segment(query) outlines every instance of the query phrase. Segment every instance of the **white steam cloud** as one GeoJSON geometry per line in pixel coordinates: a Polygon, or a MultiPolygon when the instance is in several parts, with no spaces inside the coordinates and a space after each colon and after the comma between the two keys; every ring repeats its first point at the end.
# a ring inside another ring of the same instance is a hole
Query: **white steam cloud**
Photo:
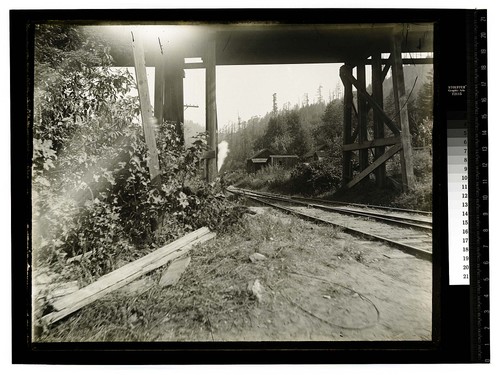
{"type": "Polygon", "coordinates": [[[218,170],[219,172],[229,152],[228,143],[227,141],[222,141],[218,146],[217,164],[218,170]]]}

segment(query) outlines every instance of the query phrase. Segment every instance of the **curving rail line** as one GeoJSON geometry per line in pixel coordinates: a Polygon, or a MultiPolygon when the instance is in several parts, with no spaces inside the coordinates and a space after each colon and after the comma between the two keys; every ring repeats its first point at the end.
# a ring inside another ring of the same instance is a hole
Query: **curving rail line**
{"type": "Polygon", "coordinates": [[[412,216],[383,212],[381,206],[366,208],[362,211],[358,209],[353,209],[346,206],[338,207],[315,203],[311,199],[292,198],[279,195],[229,187],[227,190],[231,193],[241,195],[258,202],[318,223],[325,223],[339,227],[344,231],[353,235],[384,242],[396,248],[420,258],[432,260],[432,222],[429,217],[412,212],[412,216]]]}
{"type": "MultiPolygon", "coordinates": [[[[298,197],[291,197],[265,192],[261,192],[231,187],[228,190],[234,193],[242,193],[248,195],[253,195],[259,197],[268,197],[275,200],[286,202],[306,205],[310,207],[314,207],[329,211],[350,214],[354,216],[362,216],[376,220],[402,226],[417,228],[430,231],[432,230],[432,219],[427,216],[427,211],[423,215],[418,213],[423,211],[405,210],[406,214],[394,213],[394,208],[390,207],[376,206],[369,205],[363,206],[363,210],[351,207],[351,203],[342,202],[342,206],[332,205],[330,201],[298,197]]],[[[356,208],[361,205],[355,205],[356,208]]]]}

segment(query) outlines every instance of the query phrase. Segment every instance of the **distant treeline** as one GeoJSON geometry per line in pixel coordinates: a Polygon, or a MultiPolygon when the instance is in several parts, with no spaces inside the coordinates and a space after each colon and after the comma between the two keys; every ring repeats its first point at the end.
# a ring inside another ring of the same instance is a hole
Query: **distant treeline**
{"type": "MultiPolygon", "coordinates": [[[[269,99],[271,111],[262,117],[255,116],[245,121],[238,119],[238,123],[228,124],[219,135],[219,141],[226,140],[229,144],[230,152],[223,166],[223,170],[234,170],[244,168],[246,160],[260,150],[268,148],[274,153],[281,154],[295,154],[301,157],[325,144],[339,150],[332,150],[335,154],[340,154],[343,124],[343,98],[332,99],[326,104],[320,95],[315,103],[304,102],[300,107],[297,103],[295,106],[286,105],[278,111],[276,104],[276,95],[269,99]]],[[[433,96],[433,76],[432,65],[405,66],[405,82],[408,98],[407,105],[409,114],[410,126],[414,146],[430,146],[432,131],[433,96]]],[[[390,118],[395,118],[392,80],[389,75],[384,82],[384,109],[390,118]]],[[[371,110],[368,115],[369,124],[373,122],[373,114],[371,110]]],[[[357,97],[354,91],[354,105],[357,109],[357,97]]],[[[371,93],[371,84],[366,90],[371,93]]],[[[356,116],[354,116],[354,127],[356,127],[356,116]]],[[[369,125],[369,132],[373,127],[369,125]]]]}

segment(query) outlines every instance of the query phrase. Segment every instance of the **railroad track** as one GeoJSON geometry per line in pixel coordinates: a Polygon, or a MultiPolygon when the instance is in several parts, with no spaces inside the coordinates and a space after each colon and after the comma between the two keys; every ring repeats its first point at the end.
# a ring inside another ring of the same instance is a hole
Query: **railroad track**
{"type": "Polygon", "coordinates": [[[321,223],[325,223],[339,227],[344,231],[351,234],[387,243],[396,248],[420,258],[432,260],[432,220],[427,213],[421,213],[413,211],[395,210],[379,206],[364,206],[362,210],[358,205],[353,206],[344,202],[340,206],[337,201],[332,204],[327,204],[323,201],[300,198],[293,198],[275,194],[252,191],[247,189],[240,189],[231,187],[227,190],[234,194],[241,195],[265,205],[271,206],[280,210],[297,215],[306,219],[321,223]]]}

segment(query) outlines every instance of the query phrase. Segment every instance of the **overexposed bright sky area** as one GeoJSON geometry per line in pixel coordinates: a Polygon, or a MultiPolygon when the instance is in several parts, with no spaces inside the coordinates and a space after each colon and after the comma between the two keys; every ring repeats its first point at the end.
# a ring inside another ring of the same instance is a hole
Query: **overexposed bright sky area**
{"type": "MultiPolygon", "coordinates": [[[[305,94],[308,94],[310,104],[318,101],[318,89],[321,85],[322,98],[327,102],[340,88],[340,94],[343,95],[343,88],[338,74],[341,64],[295,64],[291,65],[260,65],[218,66],[216,71],[217,107],[218,125],[220,130],[232,122],[237,123],[239,115],[243,122],[254,116],[262,116],[272,111],[273,99],[273,94],[277,93],[277,104],[280,109],[289,103],[292,108],[297,104],[301,105],[305,99],[305,94]]],[[[184,104],[198,106],[198,108],[185,108],[185,120],[191,120],[203,126],[205,125],[205,69],[185,69],[184,88],[184,104]]],[[[154,103],[154,68],[148,68],[148,80],[151,102],[154,103]]],[[[367,81],[372,76],[367,68],[367,81]]],[[[129,69],[133,74],[133,68],[129,69]]]]}
{"type": "MultiPolygon", "coordinates": [[[[333,95],[337,84],[340,80],[338,76],[340,64],[309,64],[307,65],[256,65],[234,66],[218,66],[216,71],[217,79],[217,112],[219,129],[223,129],[230,122],[237,122],[239,115],[244,122],[253,116],[262,116],[272,111],[273,99],[273,93],[277,93],[277,104],[280,109],[289,102],[291,107],[302,102],[306,93],[309,97],[309,103],[317,102],[317,93],[319,86],[322,86],[322,97],[328,101],[329,93],[333,95]]],[[[204,125],[204,70],[198,69],[196,70],[186,70],[185,87],[185,103],[200,105],[198,109],[188,108],[185,113],[185,117],[204,125]]]]}
{"type": "MultiPolygon", "coordinates": [[[[291,64],[287,65],[255,65],[217,66],[216,73],[217,107],[218,129],[223,130],[232,123],[237,123],[239,116],[243,122],[254,116],[262,116],[273,109],[273,93],[277,94],[277,103],[279,110],[285,106],[293,108],[296,104],[300,105],[304,104],[306,93],[310,104],[318,102],[318,89],[321,85],[321,93],[324,101],[328,102],[337,95],[343,96],[343,86],[339,77],[339,71],[341,64],[291,64]]],[[[104,34],[126,35],[130,37],[131,31],[136,39],[141,39],[145,42],[157,38],[162,46],[168,47],[170,43],[176,44],[190,36],[197,27],[192,25],[99,25],[93,27],[99,29],[104,34]]],[[[186,69],[184,81],[184,104],[196,107],[185,108],[185,121],[190,120],[205,126],[205,69],[186,69]]],[[[148,68],[149,84],[151,102],[154,103],[154,68],[148,68]]],[[[371,81],[371,68],[367,65],[366,72],[366,80],[368,86],[371,81]]],[[[411,58],[428,57],[432,54],[421,56],[412,52],[411,58]]],[[[352,73],[356,77],[356,68],[352,73]]]]}
{"type": "MultiPolygon", "coordinates": [[[[292,107],[303,102],[306,92],[309,97],[309,103],[317,102],[317,92],[320,85],[322,86],[322,96],[326,102],[335,91],[337,85],[340,81],[339,74],[340,64],[305,64],[301,65],[261,65],[217,66],[216,75],[218,128],[222,129],[231,122],[238,122],[238,114],[243,122],[254,116],[262,116],[271,111],[273,103],[273,94],[276,93],[278,108],[283,108],[288,103],[292,107]]],[[[132,31],[136,37],[146,41],[153,35],[161,40],[162,45],[168,46],[172,38],[180,40],[191,34],[194,26],[182,25],[118,25],[106,26],[100,25],[96,27],[107,33],[128,34],[132,31]]],[[[184,104],[199,106],[198,108],[186,108],[185,113],[185,119],[194,121],[201,125],[205,125],[205,69],[185,69],[184,90],[184,104]]],[[[148,69],[151,102],[153,102],[154,69],[148,69]]],[[[367,68],[367,80],[371,77],[367,68]]]]}

